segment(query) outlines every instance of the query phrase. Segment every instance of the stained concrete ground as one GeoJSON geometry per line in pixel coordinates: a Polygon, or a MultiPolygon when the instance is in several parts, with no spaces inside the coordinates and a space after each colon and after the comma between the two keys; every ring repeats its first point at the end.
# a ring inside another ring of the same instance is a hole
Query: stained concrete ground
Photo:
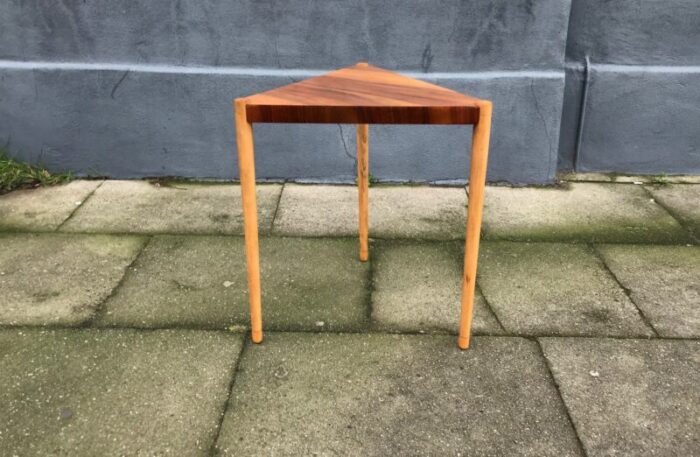
{"type": "Polygon", "coordinates": [[[462,352],[456,345],[467,193],[464,188],[374,186],[370,189],[371,227],[370,262],[357,261],[356,192],[352,187],[279,184],[258,187],[265,340],[260,346],[249,342],[245,262],[239,187],[232,184],[77,181],[65,186],[9,193],[0,197],[0,456],[280,455],[651,456],[700,456],[700,243],[698,229],[700,184],[694,179],[664,183],[637,178],[576,175],[556,188],[487,188],[472,347],[462,352]]]}

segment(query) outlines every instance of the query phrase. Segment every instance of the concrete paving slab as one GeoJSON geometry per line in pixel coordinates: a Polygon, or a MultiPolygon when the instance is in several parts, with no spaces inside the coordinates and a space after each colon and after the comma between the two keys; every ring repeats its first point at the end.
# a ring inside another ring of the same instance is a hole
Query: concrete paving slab
{"type": "Polygon", "coordinates": [[[683,223],[692,230],[696,238],[700,239],[700,185],[679,185],[649,186],[647,188],[660,203],[668,208],[675,215],[680,218],[683,223]]]}
{"type": "Polygon", "coordinates": [[[638,340],[546,338],[541,341],[545,354],[588,456],[694,456],[700,453],[698,433],[700,429],[700,391],[696,383],[700,377],[700,341],[638,340]]]}
{"type": "Polygon", "coordinates": [[[358,232],[358,192],[355,186],[308,185],[286,184],[281,195],[278,211],[274,222],[273,233],[278,234],[300,236],[356,236],[358,232]]]}
{"type": "Polygon", "coordinates": [[[464,239],[466,227],[466,217],[467,197],[463,187],[391,186],[378,186],[370,188],[370,235],[382,238],[416,238],[439,239],[464,239]]]}
{"type": "Polygon", "coordinates": [[[356,334],[284,334],[270,333],[265,343],[248,347],[243,356],[216,447],[219,455],[482,455],[563,456],[580,455],[577,440],[536,343],[519,338],[477,337],[469,351],[459,351],[452,336],[356,334]]]}
{"type": "Polygon", "coordinates": [[[700,175],[669,175],[660,174],[656,175],[620,175],[614,176],[614,182],[622,183],[626,182],[639,184],[638,183],[642,182],[646,184],[662,185],[671,183],[686,184],[700,184],[700,175]]]}
{"type": "MultiPolygon", "coordinates": [[[[100,325],[149,327],[192,326],[223,328],[233,324],[248,325],[249,317],[244,241],[241,237],[208,237],[156,236],[129,271],[122,285],[106,303],[97,321],[100,325]]],[[[361,329],[367,326],[369,299],[369,265],[357,261],[357,240],[282,238],[260,238],[263,321],[265,329],[336,331],[361,329]]]]}
{"type": "Polygon", "coordinates": [[[668,337],[700,337],[700,246],[644,246],[622,245],[597,246],[608,266],[623,286],[628,289],[634,302],[641,310],[659,334],[668,337]]]}
{"type": "Polygon", "coordinates": [[[639,243],[656,242],[686,242],[689,238],[688,234],[672,216],[650,198],[642,187],[631,184],[570,183],[564,188],[527,188],[487,187],[485,199],[484,228],[486,238],[540,241],[574,240],[585,241],[639,243]]]}
{"type": "Polygon", "coordinates": [[[643,321],[637,309],[592,251],[585,245],[550,243],[484,242],[482,246],[478,274],[478,282],[486,299],[507,331],[525,335],[650,336],[654,333],[643,321]]]}
{"type": "Polygon", "coordinates": [[[559,173],[557,176],[558,179],[562,181],[583,182],[614,182],[615,178],[614,174],[608,173],[586,173],[568,172],[566,173],[559,173]]]}
{"type": "Polygon", "coordinates": [[[670,176],[663,176],[662,179],[669,183],[688,184],[700,184],[700,175],[672,175],[670,176]]]}
{"type": "MultiPolygon", "coordinates": [[[[416,186],[374,186],[370,188],[369,201],[370,237],[393,238],[458,239],[464,237],[466,218],[466,194],[463,188],[416,186]]],[[[290,185],[285,185],[273,231],[279,234],[298,236],[353,236],[358,234],[358,211],[357,188],[353,186],[290,185]]]]}
{"type": "Polygon", "coordinates": [[[117,285],[125,273],[127,266],[131,263],[143,246],[144,239],[136,237],[93,235],[31,234],[0,234],[0,325],[77,325],[89,319],[117,285]]]}
{"type": "Polygon", "coordinates": [[[622,175],[614,173],[606,173],[587,172],[583,173],[564,173],[558,176],[561,180],[566,181],[591,182],[608,182],[644,184],[669,183],[700,184],[700,175],[622,175]]]}
{"type": "Polygon", "coordinates": [[[102,182],[101,180],[77,180],[64,185],[42,187],[34,189],[18,190],[0,196],[0,230],[6,230],[17,231],[21,230],[36,231],[52,231],[58,228],[84,201],[102,182]]]}
{"type": "MultiPolygon", "coordinates": [[[[374,325],[384,330],[419,331],[441,330],[457,334],[460,315],[464,243],[460,241],[430,242],[382,241],[373,246],[372,268],[373,272],[372,317],[374,325]]],[[[481,295],[477,290],[474,308],[473,332],[477,334],[487,334],[502,333],[502,329],[481,295]]]]}
{"type": "MultiPolygon", "coordinates": [[[[240,185],[217,183],[210,184],[192,183],[166,183],[157,185],[144,181],[106,181],[60,230],[74,232],[127,233],[155,233],[242,234],[242,220],[240,185]]],[[[281,185],[271,184],[257,185],[257,197],[259,229],[262,234],[269,231],[281,190],[281,185]]]]}
{"type": "Polygon", "coordinates": [[[2,330],[0,334],[0,416],[0,447],[3,455],[81,456],[168,455],[207,456],[215,438],[242,342],[242,334],[220,332],[101,330],[2,330]]]}

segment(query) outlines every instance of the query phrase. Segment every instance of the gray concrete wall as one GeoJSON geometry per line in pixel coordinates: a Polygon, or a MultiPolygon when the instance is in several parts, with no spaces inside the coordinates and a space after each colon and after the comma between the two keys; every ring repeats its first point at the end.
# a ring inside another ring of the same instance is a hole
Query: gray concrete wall
{"type": "MultiPolygon", "coordinates": [[[[230,101],[233,86],[243,95],[289,83],[288,76],[261,74],[162,73],[157,71],[99,70],[20,70],[5,70],[0,76],[1,86],[12,89],[4,93],[0,112],[13,150],[34,151],[28,158],[56,168],[73,170],[82,173],[127,177],[168,175],[228,178],[236,176],[235,147],[230,101]]],[[[494,101],[501,107],[494,115],[493,142],[490,179],[539,182],[551,179],[556,168],[556,146],[563,78],[554,73],[535,77],[526,76],[437,78],[427,79],[461,91],[468,89],[494,101]]],[[[263,178],[290,178],[350,181],[354,179],[355,130],[353,125],[319,125],[257,124],[255,128],[257,174],[263,178]]],[[[470,131],[466,126],[372,126],[370,133],[371,150],[370,163],[372,175],[387,180],[450,180],[467,178],[470,131]]]]}
{"type": "MultiPolygon", "coordinates": [[[[398,0],[222,0],[78,1],[6,0],[0,3],[0,144],[6,144],[13,155],[58,169],[124,178],[165,175],[228,179],[237,177],[231,99],[364,60],[494,101],[494,121],[489,180],[517,183],[550,183],[559,167],[573,166],[583,82],[581,60],[587,53],[595,64],[648,65],[698,65],[698,50],[687,37],[698,37],[698,1],[676,0],[664,3],[623,0],[620,8],[600,0],[398,0]],[[662,37],[653,54],[651,33],[662,37]]],[[[668,149],[658,153],[663,138],[641,128],[642,114],[634,108],[638,94],[619,90],[627,73],[614,67],[590,71],[588,102],[578,160],[579,168],[659,172],[698,168],[696,129],[691,128],[698,93],[697,75],[674,72],[676,86],[666,87],[658,72],[648,77],[635,72],[634,85],[640,91],[661,85],[659,95],[677,100],[664,111],[675,134],[668,149]]],[[[318,181],[352,181],[354,174],[354,127],[348,126],[258,125],[255,130],[258,177],[270,179],[300,179],[318,181]]],[[[371,130],[371,173],[380,180],[464,181],[468,173],[469,128],[461,127],[375,126],[371,130]]],[[[651,98],[649,108],[663,100],[651,98]]]]}
{"type": "MultiPolygon", "coordinates": [[[[9,143],[10,153],[60,169],[119,177],[163,175],[226,178],[237,177],[231,99],[363,60],[495,101],[494,137],[489,179],[523,183],[552,181],[555,171],[564,81],[563,65],[570,2],[558,0],[435,1],[411,0],[303,0],[184,1],[156,0],[137,2],[124,0],[56,1],[6,0],[0,4],[0,142],[9,143]]],[[[327,181],[353,180],[354,128],[350,126],[261,125],[255,128],[258,171],[260,178],[291,178],[327,181]]],[[[400,127],[378,126],[371,129],[371,173],[380,180],[443,181],[467,179],[470,129],[466,127],[400,127]]]]}
{"type": "Polygon", "coordinates": [[[566,59],[566,83],[559,149],[559,168],[593,171],[659,174],[700,173],[700,3],[696,0],[620,0],[613,2],[605,0],[574,0],[570,17],[566,59]]]}

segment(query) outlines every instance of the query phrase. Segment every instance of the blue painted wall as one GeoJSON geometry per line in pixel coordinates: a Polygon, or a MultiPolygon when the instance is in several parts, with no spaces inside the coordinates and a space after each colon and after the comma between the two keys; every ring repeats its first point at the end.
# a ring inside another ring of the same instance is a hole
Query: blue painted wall
{"type": "Polygon", "coordinates": [[[619,0],[612,2],[605,0],[575,0],[572,5],[567,48],[565,103],[561,126],[559,168],[586,171],[686,174],[700,173],[700,3],[696,0],[619,0]]]}
{"type": "MultiPolygon", "coordinates": [[[[553,181],[558,167],[570,169],[574,162],[583,83],[582,56],[589,55],[592,62],[615,61],[617,54],[636,58],[647,53],[616,50],[636,30],[642,39],[652,25],[676,28],[664,35],[656,64],[689,65],[697,55],[697,48],[678,38],[684,35],[699,38],[696,2],[673,0],[663,20],[638,12],[647,7],[640,1],[626,32],[615,32],[621,25],[597,10],[604,1],[558,0],[243,0],[231,3],[221,0],[151,0],[143,3],[124,0],[6,0],[0,3],[0,140],[13,155],[61,170],[123,178],[167,175],[229,179],[238,177],[231,106],[233,99],[356,62],[365,61],[495,101],[489,180],[517,183],[544,183],[553,181]]],[[[661,86],[671,112],[677,112],[675,135],[647,133],[625,112],[632,106],[644,108],[660,103],[660,98],[631,106],[637,95],[620,96],[628,74],[611,67],[590,69],[581,145],[577,161],[580,169],[629,168],[621,171],[700,171],[695,136],[693,98],[700,94],[693,74],[673,73],[672,78],[636,71],[635,87],[661,86]],[[635,144],[651,151],[667,137],[674,138],[664,154],[646,154],[643,170],[627,151],[635,144]]],[[[354,126],[258,125],[255,130],[257,169],[259,178],[349,182],[354,179],[354,126]]],[[[375,126],[370,131],[370,168],[379,180],[452,182],[467,180],[470,131],[464,127],[375,126]]]]}

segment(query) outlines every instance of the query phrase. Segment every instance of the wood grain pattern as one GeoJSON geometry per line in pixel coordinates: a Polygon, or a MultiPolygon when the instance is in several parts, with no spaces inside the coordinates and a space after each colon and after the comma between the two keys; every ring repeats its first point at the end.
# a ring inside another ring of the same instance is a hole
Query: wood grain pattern
{"type": "Polygon", "coordinates": [[[480,100],[436,85],[414,79],[360,62],[356,65],[265,92],[244,98],[248,122],[311,123],[393,124],[475,124],[478,119],[480,100]]]}
{"type": "Polygon", "coordinates": [[[482,101],[479,120],[475,126],[472,141],[471,166],[469,184],[467,225],[465,243],[465,252],[461,304],[461,315],[459,328],[458,345],[461,349],[467,349],[470,343],[478,258],[486,176],[491,127],[492,105],[490,101],[482,101]]]}
{"type": "Polygon", "coordinates": [[[252,124],[246,119],[245,104],[236,99],[235,108],[236,130],[244,221],[244,230],[250,312],[251,320],[251,335],[253,343],[261,343],[263,338],[259,253],[258,227],[255,182],[255,174],[254,151],[252,124]]]}
{"type": "Polygon", "coordinates": [[[359,216],[359,233],[360,245],[359,258],[361,262],[366,262],[369,256],[368,245],[369,222],[368,215],[369,182],[368,141],[369,129],[367,124],[357,125],[357,173],[359,216]]]}

